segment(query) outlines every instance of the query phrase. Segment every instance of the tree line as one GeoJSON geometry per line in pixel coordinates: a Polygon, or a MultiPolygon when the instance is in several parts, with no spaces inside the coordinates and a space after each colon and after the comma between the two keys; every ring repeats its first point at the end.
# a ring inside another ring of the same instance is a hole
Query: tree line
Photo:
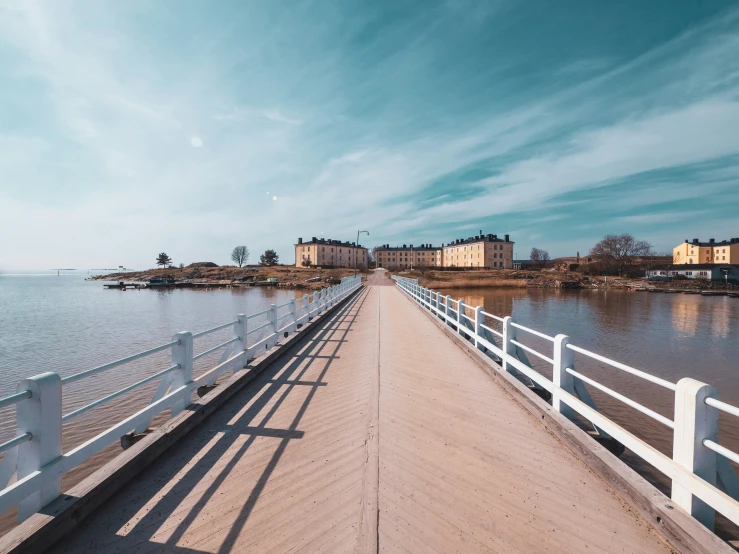
{"type": "MultiPolygon", "coordinates": [[[[246,245],[241,245],[234,247],[231,253],[231,260],[240,268],[247,264],[250,256],[250,251],[246,245]]],[[[263,266],[274,266],[279,264],[279,257],[275,250],[271,249],[267,249],[260,257],[259,264],[263,266]]],[[[156,259],[156,265],[165,268],[172,268],[172,260],[165,252],[161,252],[156,259]]],[[[179,267],[185,267],[181,263],[179,267]]]]}
{"type": "MultiPolygon", "coordinates": [[[[637,239],[630,232],[618,235],[612,234],[607,235],[593,246],[590,250],[589,255],[595,258],[598,272],[603,273],[625,276],[635,269],[639,261],[655,255],[652,245],[646,241],[637,239]]],[[[544,267],[550,259],[549,252],[538,248],[532,248],[530,258],[533,265],[539,267],[544,267]]]]}

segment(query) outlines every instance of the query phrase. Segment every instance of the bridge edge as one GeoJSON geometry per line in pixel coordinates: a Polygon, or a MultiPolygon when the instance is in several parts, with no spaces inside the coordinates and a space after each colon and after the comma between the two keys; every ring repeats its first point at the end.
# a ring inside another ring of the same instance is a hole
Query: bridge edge
{"type": "Polygon", "coordinates": [[[204,396],[189,404],[183,412],[164,423],[150,434],[120,454],[38,512],[0,538],[0,553],[24,554],[29,553],[38,554],[47,550],[75,529],[98,507],[174,445],[256,377],[278,360],[289,354],[320,329],[320,324],[367,288],[363,285],[344,299],[307,323],[303,327],[247,365],[245,369],[233,376],[204,396]]]}
{"type": "Polygon", "coordinates": [[[547,403],[480,351],[471,347],[469,343],[433,315],[420,307],[404,295],[399,294],[433,322],[458,347],[510,395],[515,401],[536,418],[590,470],[594,473],[624,502],[633,509],[667,545],[677,552],[688,554],[737,554],[733,548],[675,504],[671,500],[573,423],[556,411],[547,403]]]}

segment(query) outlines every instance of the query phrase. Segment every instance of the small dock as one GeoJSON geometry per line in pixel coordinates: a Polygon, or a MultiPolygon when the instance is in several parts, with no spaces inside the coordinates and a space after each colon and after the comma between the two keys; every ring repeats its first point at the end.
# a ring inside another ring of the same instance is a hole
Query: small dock
{"type": "Polygon", "coordinates": [[[133,289],[137,289],[146,288],[146,285],[142,283],[132,283],[118,282],[116,283],[108,283],[104,284],[104,288],[109,289],[116,289],[120,290],[133,289]]]}

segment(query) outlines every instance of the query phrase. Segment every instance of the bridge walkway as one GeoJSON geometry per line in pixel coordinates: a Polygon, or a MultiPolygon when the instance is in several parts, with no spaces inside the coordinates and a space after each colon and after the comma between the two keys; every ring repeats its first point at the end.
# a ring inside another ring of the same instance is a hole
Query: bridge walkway
{"type": "MultiPolygon", "coordinates": [[[[272,366],[138,477],[52,550],[57,553],[112,552],[224,553],[229,552],[500,552],[667,552],[671,550],[608,487],[443,334],[441,330],[394,287],[369,286],[336,312],[297,354],[272,366]]],[[[380,284],[380,272],[369,284],[380,284]]]]}

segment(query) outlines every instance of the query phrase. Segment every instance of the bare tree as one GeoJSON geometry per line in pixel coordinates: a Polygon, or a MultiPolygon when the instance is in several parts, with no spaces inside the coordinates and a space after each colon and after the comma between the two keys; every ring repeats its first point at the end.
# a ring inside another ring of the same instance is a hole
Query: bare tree
{"type": "Polygon", "coordinates": [[[551,260],[549,252],[545,250],[540,249],[540,262],[543,268],[550,260],[551,260]]]}
{"type": "Polygon", "coordinates": [[[534,266],[542,267],[551,259],[548,251],[533,247],[530,253],[530,258],[534,266]]]}
{"type": "Polygon", "coordinates": [[[633,235],[627,233],[619,235],[607,235],[592,248],[590,254],[599,258],[599,259],[609,271],[616,272],[620,275],[624,275],[634,266],[636,259],[652,255],[652,245],[646,241],[637,240],[633,235]]]}
{"type": "Polygon", "coordinates": [[[537,266],[539,266],[538,265],[540,261],[540,251],[538,248],[534,247],[531,249],[530,256],[530,260],[532,261],[532,265],[537,266]]]}
{"type": "Polygon", "coordinates": [[[231,259],[240,267],[243,265],[247,264],[250,254],[249,250],[246,246],[242,245],[234,248],[231,255],[231,259]]]}

